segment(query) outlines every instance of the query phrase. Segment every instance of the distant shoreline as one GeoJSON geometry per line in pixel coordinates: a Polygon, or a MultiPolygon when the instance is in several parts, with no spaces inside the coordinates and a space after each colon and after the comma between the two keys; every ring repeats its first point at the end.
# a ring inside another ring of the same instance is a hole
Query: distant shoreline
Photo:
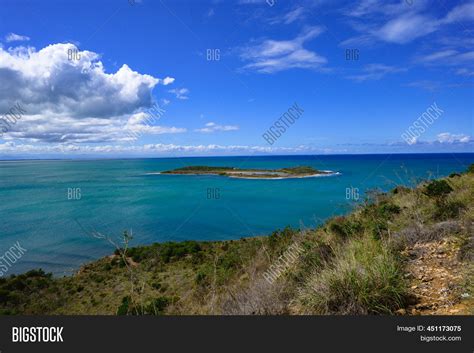
{"type": "Polygon", "coordinates": [[[247,179],[268,180],[273,180],[294,179],[308,178],[323,177],[327,177],[340,175],[343,174],[339,172],[327,171],[329,173],[322,174],[318,174],[299,176],[284,177],[264,178],[254,177],[234,176],[229,176],[229,178],[242,179],[247,179]]]}
{"type": "MultiPolygon", "coordinates": [[[[276,177],[270,178],[260,177],[255,177],[233,176],[227,176],[227,177],[235,179],[260,180],[273,180],[294,179],[307,178],[324,177],[328,177],[342,175],[342,172],[326,171],[328,173],[324,174],[317,174],[301,176],[283,177],[276,177]]],[[[199,173],[191,174],[177,174],[157,172],[149,172],[151,173],[146,173],[146,175],[186,175],[190,176],[205,175],[217,175],[215,174],[197,174],[199,173]]]]}
{"type": "Polygon", "coordinates": [[[308,166],[301,166],[276,169],[243,169],[232,167],[193,166],[189,166],[181,168],[157,173],[149,173],[152,174],[180,175],[212,175],[225,176],[230,178],[247,179],[281,179],[302,178],[324,176],[337,175],[337,172],[326,170],[318,170],[308,166]]]}

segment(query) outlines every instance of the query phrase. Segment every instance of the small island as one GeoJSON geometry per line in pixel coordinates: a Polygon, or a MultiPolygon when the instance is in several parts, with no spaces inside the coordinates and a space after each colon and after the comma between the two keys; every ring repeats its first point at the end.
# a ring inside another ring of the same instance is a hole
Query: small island
{"type": "Polygon", "coordinates": [[[159,174],[184,175],[217,175],[235,178],[256,179],[275,179],[298,178],[334,175],[339,173],[331,171],[326,171],[318,170],[308,166],[302,166],[278,169],[243,169],[231,167],[189,166],[188,166],[187,167],[179,168],[173,170],[160,172],[159,174]]]}

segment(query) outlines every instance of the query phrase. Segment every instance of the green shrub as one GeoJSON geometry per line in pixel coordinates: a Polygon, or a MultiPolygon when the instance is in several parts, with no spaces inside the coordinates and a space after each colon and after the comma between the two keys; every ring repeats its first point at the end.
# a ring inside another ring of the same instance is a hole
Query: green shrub
{"type": "Polygon", "coordinates": [[[167,263],[173,260],[178,260],[188,255],[196,255],[201,251],[201,247],[198,242],[194,241],[185,241],[183,242],[169,242],[160,244],[158,252],[160,257],[163,262],[167,263]]]}
{"type": "Polygon", "coordinates": [[[127,297],[123,297],[121,305],[118,308],[116,314],[119,315],[127,315],[129,312],[129,308],[131,300],[130,296],[125,296],[127,297]]]}
{"type": "Polygon", "coordinates": [[[470,165],[467,170],[467,173],[474,173],[474,163],[470,165]]]}
{"type": "Polygon", "coordinates": [[[160,282],[155,282],[151,284],[152,288],[153,288],[157,290],[161,289],[162,286],[160,282]]]}
{"type": "Polygon", "coordinates": [[[117,308],[117,315],[162,315],[167,306],[171,303],[180,299],[175,296],[174,298],[162,296],[155,299],[152,302],[145,305],[135,305],[133,304],[130,296],[127,296],[122,299],[121,305],[117,308]]]}
{"type": "Polygon", "coordinates": [[[291,240],[293,236],[297,234],[298,232],[299,231],[289,226],[287,226],[282,230],[279,229],[275,231],[268,237],[269,245],[273,248],[277,246],[281,245],[287,241],[291,240]]]}
{"type": "Polygon", "coordinates": [[[207,264],[198,269],[195,278],[195,283],[202,286],[205,286],[210,284],[210,276],[212,269],[210,265],[207,264]]]}
{"type": "Polygon", "coordinates": [[[169,286],[168,284],[164,283],[160,286],[162,287],[158,290],[162,293],[166,292],[168,290],[169,286]]]}
{"type": "Polygon", "coordinates": [[[395,214],[399,214],[401,212],[401,208],[399,206],[392,203],[387,202],[383,202],[380,206],[380,211],[384,218],[389,218],[393,215],[395,214]]]}
{"type": "Polygon", "coordinates": [[[97,283],[99,283],[103,282],[105,278],[104,277],[103,275],[96,273],[92,273],[90,276],[91,280],[97,283]]]}
{"type": "Polygon", "coordinates": [[[319,171],[309,166],[296,166],[298,167],[282,168],[281,171],[293,174],[311,174],[319,172],[319,171]]]}
{"type": "Polygon", "coordinates": [[[126,264],[124,258],[120,257],[119,261],[118,262],[119,267],[122,268],[126,267],[126,264]]]}
{"type": "Polygon", "coordinates": [[[9,301],[9,297],[10,291],[4,289],[0,289],[0,304],[3,304],[9,301]]]}
{"type": "Polygon", "coordinates": [[[411,192],[411,189],[404,186],[396,186],[392,191],[393,194],[405,194],[411,192]]]}
{"type": "Polygon", "coordinates": [[[241,264],[241,260],[240,253],[236,248],[232,248],[227,250],[227,252],[223,253],[223,256],[219,259],[218,264],[218,266],[226,270],[238,268],[241,264]]]}
{"type": "Polygon", "coordinates": [[[162,314],[168,305],[173,301],[172,298],[161,296],[163,297],[156,298],[150,305],[147,310],[151,313],[158,314],[162,314]]]}
{"type": "Polygon", "coordinates": [[[428,196],[431,197],[439,199],[444,197],[448,195],[449,193],[453,191],[453,190],[449,184],[444,180],[433,180],[424,187],[423,193],[428,196]]]}
{"type": "Polygon", "coordinates": [[[461,211],[465,209],[465,205],[461,202],[457,201],[447,201],[437,205],[436,210],[434,214],[434,218],[438,220],[442,220],[453,219],[458,217],[461,211]]]}
{"type": "Polygon", "coordinates": [[[329,231],[339,237],[345,238],[359,233],[362,229],[362,225],[356,221],[352,221],[343,216],[334,217],[329,223],[328,226],[329,231]]]}
{"type": "Polygon", "coordinates": [[[368,218],[375,218],[379,219],[388,220],[392,218],[394,214],[399,214],[401,210],[399,206],[386,200],[379,201],[381,202],[371,204],[367,204],[364,208],[362,214],[368,218]]]}
{"type": "Polygon", "coordinates": [[[379,201],[381,202],[366,205],[362,213],[364,217],[366,227],[370,232],[373,238],[377,240],[381,238],[382,234],[387,231],[388,227],[388,221],[392,219],[395,214],[399,214],[401,212],[401,208],[393,203],[386,200],[379,201]]]}
{"type": "Polygon", "coordinates": [[[207,172],[217,171],[222,170],[232,170],[236,169],[233,167],[229,167],[211,166],[185,166],[187,167],[183,167],[175,169],[171,172],[188,171],[207,172]]]}

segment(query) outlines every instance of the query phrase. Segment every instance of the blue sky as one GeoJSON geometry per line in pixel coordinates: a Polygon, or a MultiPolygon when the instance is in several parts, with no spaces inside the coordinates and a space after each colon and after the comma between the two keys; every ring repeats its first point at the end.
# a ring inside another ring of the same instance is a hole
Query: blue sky
{"type": "Polygon", "coordinates": [[[3,1],[0,16],[0,157],[149,156],[344,153],[473,152],[474,2],[470,1],[322,1],[241,0],[237,1],[153,1],[149,0],[81,1],[17,1],[3,1]],[[275,122],[296,103],[304,112],[297,120],[286,123],[284,132],[271,144],[261,136],[269,130],[276,132],[275,122]],[[432,117],[422,120],[423,128],[414,123],[424,114],[432,117]],[[433,105],[438,108],[434,117],[431,113],[433,105]],[[409,129],[410,140],[402,138],[409,129]]]}

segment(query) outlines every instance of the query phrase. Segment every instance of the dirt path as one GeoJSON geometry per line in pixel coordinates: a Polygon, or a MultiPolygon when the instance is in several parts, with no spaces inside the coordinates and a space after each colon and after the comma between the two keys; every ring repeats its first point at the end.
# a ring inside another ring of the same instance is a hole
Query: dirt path
{"type": "Polygon", "coordinates": [[[418,243],[413,246],[406,249],[403,254],[407,256],[409,260],[406,268],[405,278],[409,279],[412,300],[408,308],[399,310],[398,314],[419,315],[458,315],[471,313],[473,300],[465,287],[465,281],[468,269],[465,263],[459,261],[459,247],[453,239],[443,239],[445,240],[418,243]]]}

